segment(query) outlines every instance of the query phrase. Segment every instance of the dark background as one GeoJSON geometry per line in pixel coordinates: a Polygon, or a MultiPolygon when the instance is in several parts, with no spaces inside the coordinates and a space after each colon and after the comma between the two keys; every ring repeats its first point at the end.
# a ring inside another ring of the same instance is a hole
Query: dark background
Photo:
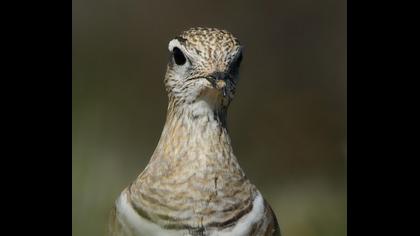
{"type": "Polygon", "coordinates": [[[274,209],[279,219],[284,236],[333,236],[346,235],[346,93],[347,51],[346,0],[329,0],[315,1],[303,0],[270,2],[266,1],[181,1],[73,0],[73,16],[72,153],[73,182],[72,189],[72,221],[73,235],[104,235],[109,211],[118,195],[144,168],[158,141],[164,122],[167,103],[163,82],[168,56],[167,45],[169,40],[184,30],[195,26],[217,27],[229,30],[236,35],[245,47],[240,81],[235,99],[230,107],[228,118],[230,133],[236,154],[248,177],[255,183],[274,209]]]}

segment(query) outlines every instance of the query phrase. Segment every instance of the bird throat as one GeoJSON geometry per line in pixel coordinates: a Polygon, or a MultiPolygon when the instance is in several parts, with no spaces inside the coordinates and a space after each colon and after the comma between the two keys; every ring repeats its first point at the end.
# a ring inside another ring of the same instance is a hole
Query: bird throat
{"type": "Polygon", "coordinates": [[[227,111],[225,107],[215,105],[216,102],[205,97],[188,104],[177,105],[170,102],[166,122],[159,142],[151,159],[151,164],[157,160],[161,168],[164,168],[161,162],[168,162],[168,171],[187,168],[192,168],[202,174],[213,172],[217,172],[218,170],[234,164],[227,161],[238,163],[233,153],[231,142],[226,125],[226,119],[227,111]]]}
{"type": "Polygon", "coordinates": [[[226,126],[226,109],[216,108],[210,103],[204,99],[190,104],[176,104],[176,101],[170,101],[166,122],[159,142],[147,166],[130,188],[131,197],[136,208],[147,218],[168,228],[184,225],[200,227],[204,225],[215,224],[221,224],[249,211],[252,207],[252,201],[256,193],[256,189],[245,176],[234,154],[226,126]]]}

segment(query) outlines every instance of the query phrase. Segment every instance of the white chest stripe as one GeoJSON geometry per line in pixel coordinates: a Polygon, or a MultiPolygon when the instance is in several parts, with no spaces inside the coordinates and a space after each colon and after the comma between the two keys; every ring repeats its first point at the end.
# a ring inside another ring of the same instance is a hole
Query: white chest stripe
{"type": "MultiPolygon", "coordinates": [[[[118,218],[124,222],[124,225],[129,226],[134,230],[133,235],[148,236],[183,236],[188,235],[187,231],[174,230],[170,230],[164,229],[157,225],[138,215],[136,211],[132,207],[127,200],[127,196],[125,192],[122,192],[116,203],[118,218]]],[[[210,232],[209,236],[246,236],[249,232],[252,226],[262,218],[264,214],[264,200],[259,192],[253,202],[253,209],[249,213],[244,216],[231,228],[225,229],[221,231],[215,232],[210,232]]]]}
{"type": "Polygon", "coordinates": [[[249,232],[253,225],[260,220],[264,215],[264,202],[263,198],[259,192],[253,202],[253,209],[236,223],[233,228],[224,230],[219,232],[215,232],[214,234],[211,234],[211,236],[244,236],[248,235],[249,232]]]}
{"type": "Polygon", "coordinates": [[[132,227],[133,231],[133,235],[146,236],[181,236],[186,234],[180,231],[163,229],[159,226],[153,223],[137,214],[137,213],[132,207],[127,200],[127,196],[124,190],[117,201],[116,205],[118,214],[121,219],[125,225],[132,227]]]}

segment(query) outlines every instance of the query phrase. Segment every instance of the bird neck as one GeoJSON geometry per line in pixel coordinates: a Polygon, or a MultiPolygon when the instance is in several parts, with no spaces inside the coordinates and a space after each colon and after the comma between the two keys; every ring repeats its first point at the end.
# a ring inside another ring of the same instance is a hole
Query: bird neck
{"type": "Polygon", "coordinates": [[[181,105],[175,101],[170,101],[166,122],[160,140],[150,161],[145,169],[129,188],[131,197],[137,210],[142,215],[162,225],[168,224],[185,225],[205,225],[217,222],[224,222],[247,213],[252,207],[252,202],[258,192],[246,177],[233,153],[230,140],[226,126],[226,109],[221,109],[203,100],[198,100],[193,103],[181,105]],[[179,215],[187,217],[180,219],[179,215]]]}
{"type": "Polygon", "coordinates": [[[233,155],[233,151],[231,146],[231,142],[226,125],[226,108],[221,106],[217,106],[205,99],[199,99],[189,104],[177,104],[177,101],[170,101],[168,108],[167,119],[158,145],[152,158],[156,158],[160,157],[165,158],[177,159],[185,157],[187,153],[194,153],[203,158],[214,158],[219,155],[233,155]]]}

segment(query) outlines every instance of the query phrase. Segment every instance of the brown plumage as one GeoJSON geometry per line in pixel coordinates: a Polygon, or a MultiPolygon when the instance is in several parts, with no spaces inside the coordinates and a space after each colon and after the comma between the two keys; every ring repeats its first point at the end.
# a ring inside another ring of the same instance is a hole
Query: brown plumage
{"type": "Polygon", "coordinates": [[[194,28],[184,32],[169,43],[169,49],[173,55],[167,69],[165,84],[169,99],[166,122],[159,142],[147,166],[134,182],[122,192],[111,215],[110,224],[110,235],[142,235],[146,236],[185,235],[197,236],[230,235],[271,236],[280,235],[278,224],[274,213],[255,186],[247,179],[234,154],[226,125],[227,108],[233,97],[239,77],[238,72],[242,51],[239,41],[229,32],[212,28],[194,28]]]}

